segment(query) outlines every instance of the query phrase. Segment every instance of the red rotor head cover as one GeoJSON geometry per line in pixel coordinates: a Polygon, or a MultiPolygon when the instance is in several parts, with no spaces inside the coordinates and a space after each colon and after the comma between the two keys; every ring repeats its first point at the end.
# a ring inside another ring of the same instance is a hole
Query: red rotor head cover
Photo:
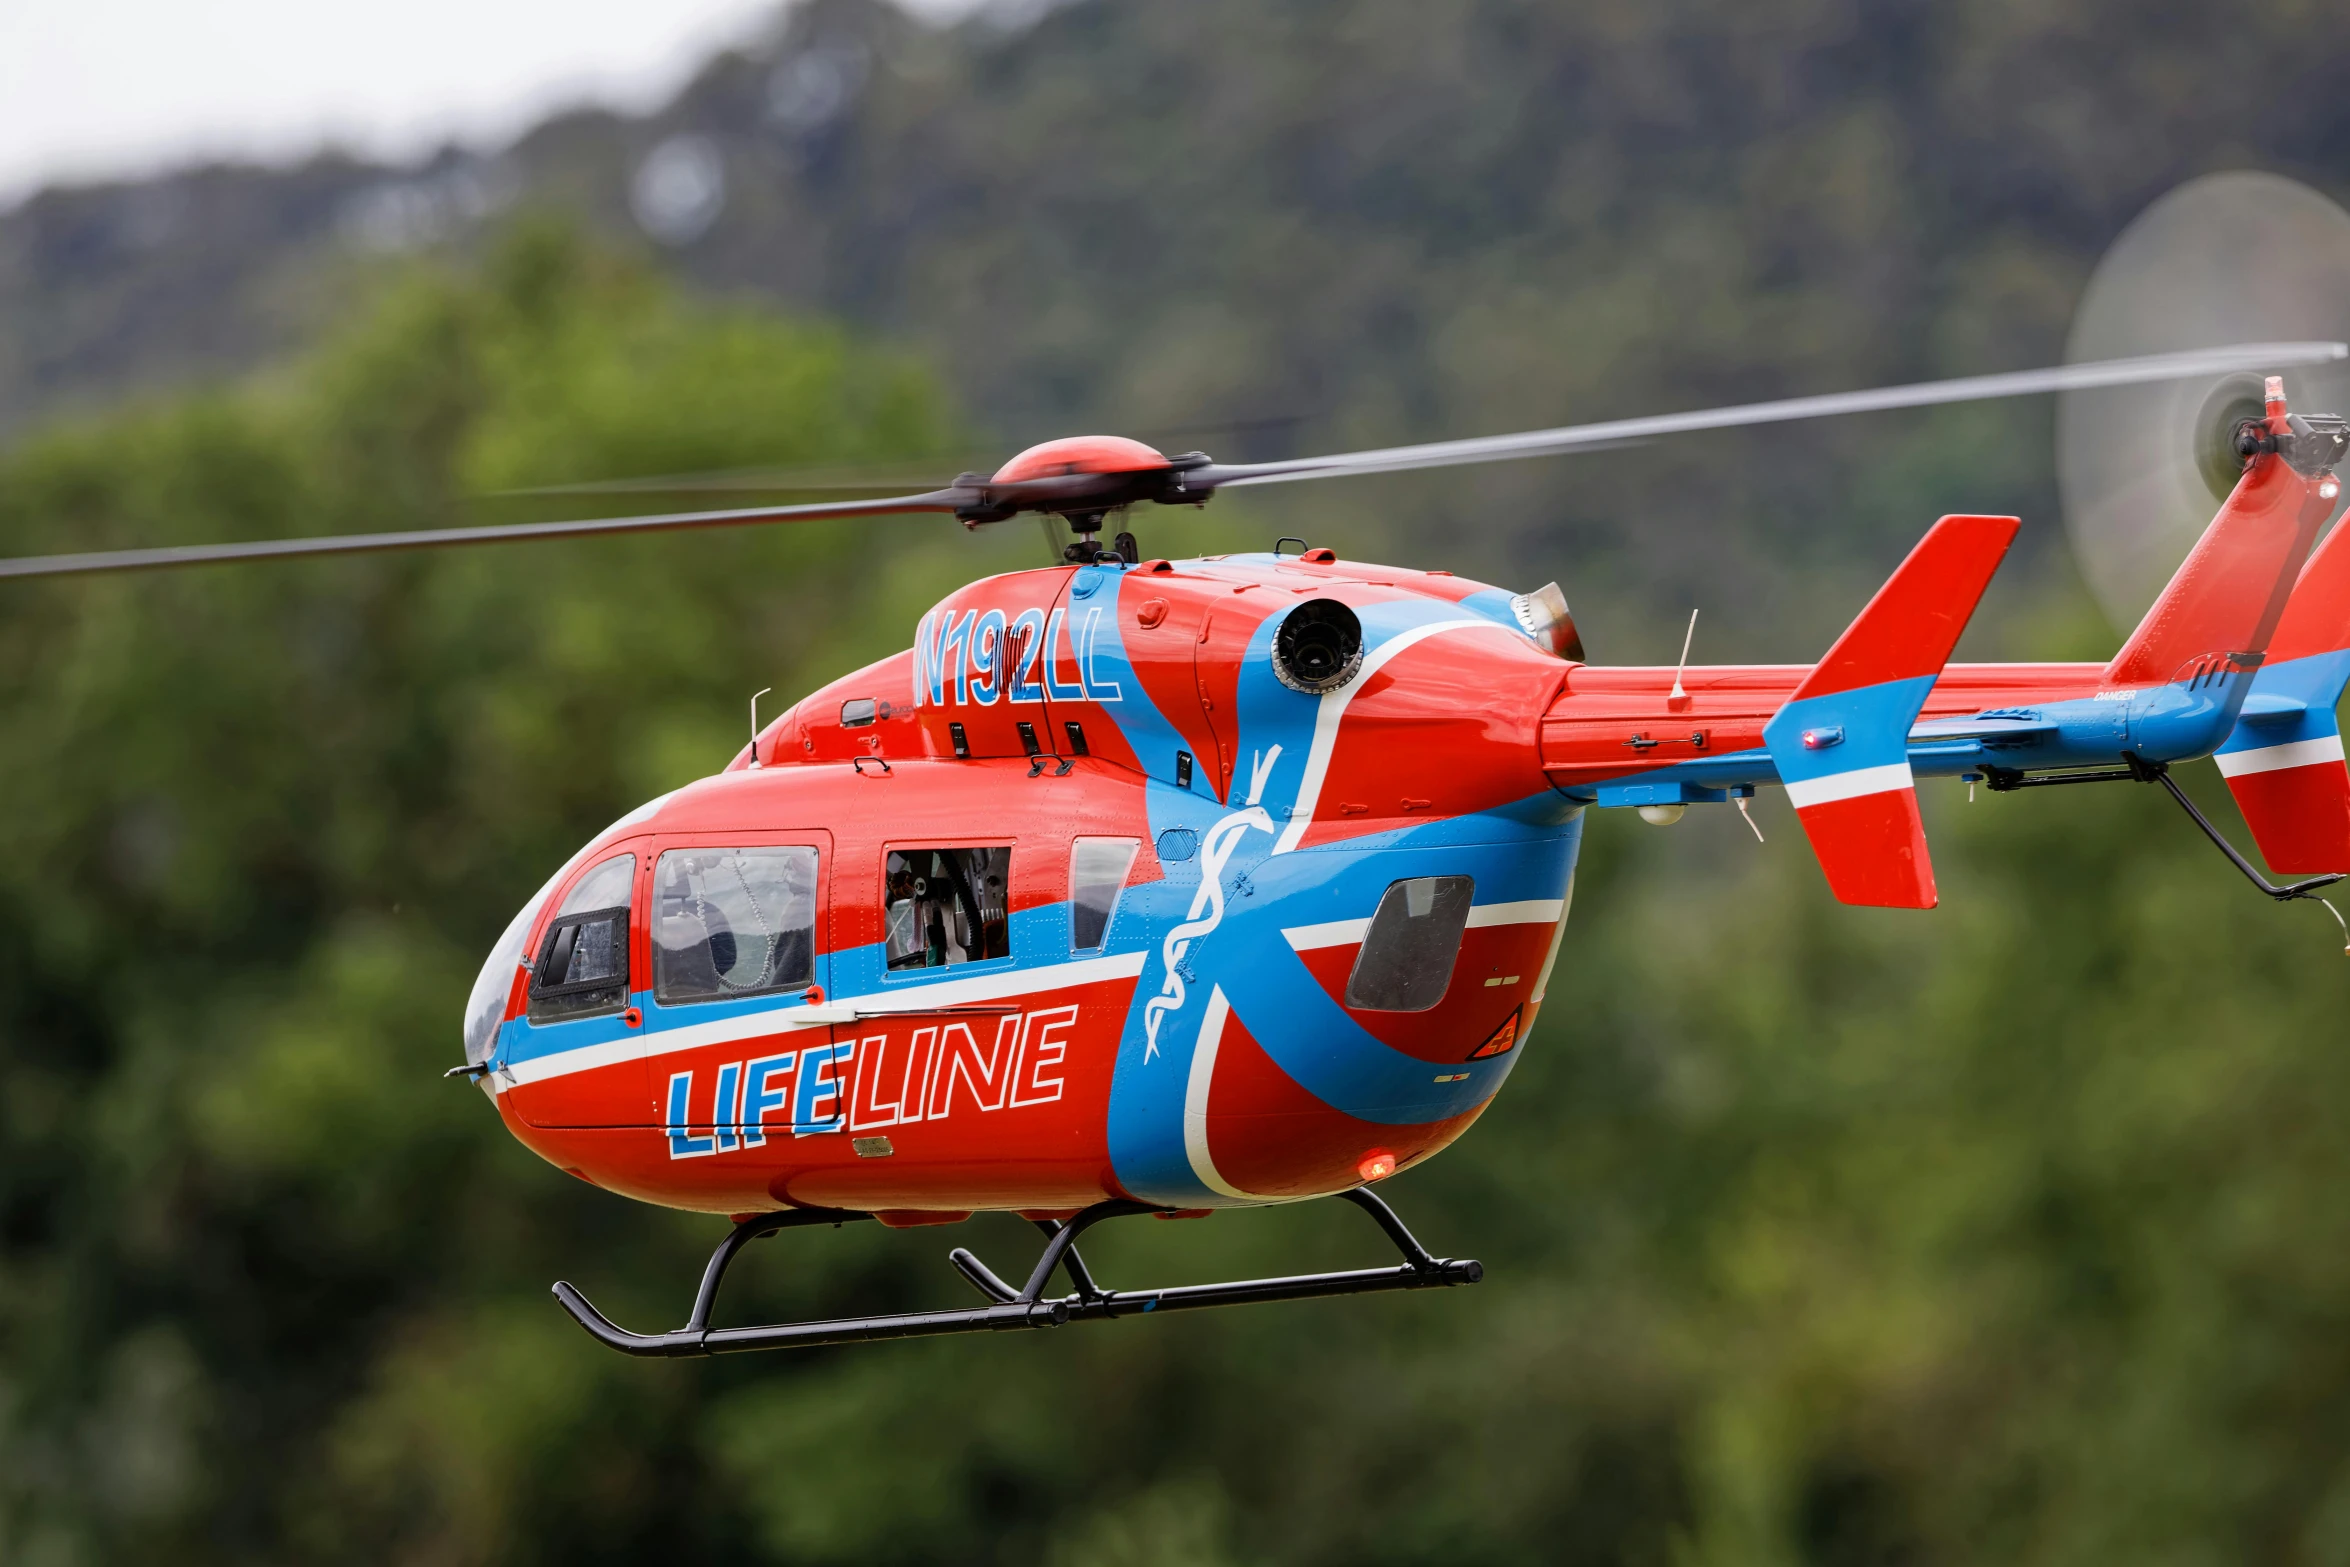
{"type": "Polygon", "coordinates": [[[1038,444],[1010,459],[993,477],[993,482],[1001,483],[1081,473],[1125,473],[1165,469],[1170,465],[1164,455],[1143,443],[1117,436],[1082,436],[1062,438],[1038,444]]]}

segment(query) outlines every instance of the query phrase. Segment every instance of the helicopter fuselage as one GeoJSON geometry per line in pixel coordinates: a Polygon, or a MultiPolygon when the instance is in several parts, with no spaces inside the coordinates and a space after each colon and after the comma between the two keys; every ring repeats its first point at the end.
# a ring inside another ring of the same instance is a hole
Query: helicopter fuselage
{"type": "MultiPolygon", "coordinates": [[[[1562,656],[1509,593],[1449,575],[1349,563],[1321,550],[1182,562],[1105,560],[983,579],[923,616],[913,647],[814,692],[760,732],[726,770],[642,807],[590,842],[518,917],[475,988],[468,1056],[516,1137],[558,1166],[619,1194],[704,1211],[855,1210],[912,1225],[998,1208],[1048,1218],[1116,1198],[1177,1212],[1301,1199],[1379,1181],[1449,1145],[1490,1103],[1522,1054],[1559,953],[1587,807],[1633,807],[1668,821],[1687,803],[1747,797],[1800,761],[1798,811],[1844,776],[1962,774],[2002,780],[2121,757],[2158,765],[2228,745],[2261,659],[2225,652],[2117,686],[2129,663],[1932,664],[1889,732],[1897,767],[1838,762],[1866,738],[1827,723],[1772,739],[1805,704],[1861,721],[1904,680],[1810,699],[1819,666],[1593,667],[1562,656]],[[1317,654],[1294,636],[1306,624],[1352,628],[1317,654]]],[[[1839,897],[1930,907],[1931,877],[1854,897],[1829,869],[1839,897]]],[[[2299,490],[2263,480],[2238,501],[2292,512],[2299,490]]],[[[2271,725],[2293,705],[2280,694],[2242,723],[2271,725]]],[[[1996,518],[1955,520],[2004,550],[1996,518]]],[[[1899,837],[1863,840],[1867,854],[1907,855],[1899,837]]],[[[1840,647],[1889,613],[1882,594],[1840,647]]]]}
{"type": "Polygon", "coordinates": [[[1342,567],[1325,558],[1068,567],[992,578],[962,590],[924,618],[915,648],[817,692],[767,728],[728,770],[653,803],[582,850],[533,911],[484,1080],[516,1136],[554,1163],[614,1191],[668,1205],[736,1213],[789,1205],[857,1208],[911,1223],[986,1208],[1054,1214],[1117,1195],[1182,1210],[1323,1195],[1414,1164],[1455,1139],[1500,1089],[1538,1012],[1567,911],[1583,808],[1543,773],[1540,725],[1570,666],[1519,630],[1503,592],[1439,574],[1342,567]],[[627,855],[626,980],[569,1013],[533,1003],[566,898],[627,855]],[[1362,667],[1319,695],[1285,686],[1267,649],[1272,625],[1302,598],[1344,601],[1362,622],[1362,667]],[[1117,864],[1113,895],[1085,897],[1083,857],[1117,864]],[[723,922],[722,963],[675,961],[723,922]],[[763,940],[789,957],[755,973],[743,954],[763,940]]]}

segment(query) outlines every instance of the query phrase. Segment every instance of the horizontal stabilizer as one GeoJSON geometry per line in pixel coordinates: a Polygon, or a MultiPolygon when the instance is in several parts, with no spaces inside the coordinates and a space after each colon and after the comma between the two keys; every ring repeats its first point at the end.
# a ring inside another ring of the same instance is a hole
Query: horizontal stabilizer
{"type": "Polygon", "coordinates": [[[1947,516],[1933,527],[1763,730],[1766,746],[1836,898],[1850,905],[1933,908],[1937,895],[1908,760],[1908,738],[1931,688],[2021,524],[2013,517],[1947,516]]]}
{"type": "Polygon", "coordinates": [[[2002,716],[1995,714],[1980,714],[1975,717],[1926,721],[1913,725],[1909,738],[1913,744],[1944,742],[1972,742],[2018,744],[2054,737],[2060,733],[2062,726],[2053,720],[2002,716]]]}
{"type": "Polygon", "coordinates": [[[2239,722],[2259,728],[2290,725],[2301,721],[2309,711],[2310,705],[2306,700],[2256,690],[2242,705],[2239,711],[2239,722]]]}
{"type": "Polygon", "coordinates": [[[2350,530],[2337,526],[2302,569],[2279,621],[2268,659],[2256,673],[2234,729],[2214,757],[2269,867],[2278,874],[2305,875],[2350,870],[2350,767],[2346,767],[2336,709],[2350,676],[2350,530]]]}

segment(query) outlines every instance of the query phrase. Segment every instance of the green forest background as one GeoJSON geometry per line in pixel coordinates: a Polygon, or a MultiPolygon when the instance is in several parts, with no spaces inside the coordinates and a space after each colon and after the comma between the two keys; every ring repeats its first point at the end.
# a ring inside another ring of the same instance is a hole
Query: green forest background
{"type": "MultiPolygon", "coordinates": [[[[447,1068],[479,957],[548,870],[622,809],[724,764],[758,687],[791,696],[904,644],[918,612],[959,581],[1041,558],[1026,522],[978,536],[912,520],[5,587],[0,625],[0,1562],[1044,1562],[1052,1565],[2350,1563],[2350,974],[2322,912],[2260,902],[2151,790],[1926,800],[1944,907],[1924,917],[1835,906],[1780,800],[1757,803],[1766,846],[1723,810],[1664,831],[1598,816],[1549,1005],[1509,1090],[1458,1148],[1388,1190],[1432,1247],[1486,1262],[1478,1289],[856,1350],[644,1365],[596,1349],[547,1297],[562,1276],[630,1324],[677,1320],[720,1222],[633,1206],[538,1163],[447,1068]]],[[[2350,192],[2350,41],[2325,5],[1532,4],[1498,0],[1097,0],[936,33],[875,4],[812,0],[651,116],[571,115],[516,144],[519,195],[393,254],[278,219],[386,172],[335,160],[44,194],[0,217],[0,553],[556,516],[567,502],[486,498],[532,484],[755,464],[905,465],[1100,426],[1235,455],[1496,430],[2052,360],[2097,253],[2154,196],[2201,171],[2257,166],[2350,192]],[[691,244],[656,244],[627,225],[626,160],[683,127],[724,149],[727,214],[691,244]],[[862,62],[830,119],[765,115],[781,73],[812,57],[862,62]],[[177,189],[178,239],[134,247],[119,214],[177,189]]],[[[1677,443],[1603,458],[1246,497],[1135,521],[1153,553],[1261,546],[1280,533],[1522,587],[1562,580],[1600,661],[1668,657],[1695,602],[1699,660],[1813,656],[1935,514],[2014,509],[2028,530],[1961,655],[2103,657],[2116,636],[2081,593],[2057,524],[2047,407],[2024,404],[1677,443]]],[[[734,1318],[953,1303],[950,1244],[1011,1264],[1032,1239],[1008,1218],[941,1233],[823,1232],[759,1245],[728,1291],[734,1318]]],[[[1377,1249],[1359,1216],[1318,1206],[1104,1230],[1087,1250],[1112,1283],[1344,1265],[1377,1249]]],[[[2190,785],[2235,828],[2211,773],[2190,785]]]]}

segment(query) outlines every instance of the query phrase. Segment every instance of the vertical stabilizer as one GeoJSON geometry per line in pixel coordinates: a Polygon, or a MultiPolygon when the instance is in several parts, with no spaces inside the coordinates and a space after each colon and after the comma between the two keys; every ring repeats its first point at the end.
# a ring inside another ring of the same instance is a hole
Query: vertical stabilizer
{"type": "MultiPolygon", "coordinates": [[[[2271,378],[2266,437],[2271,449],[2253,456],[2233,492],[2107,669],[2104,683],[2110,687],[2141,687],[2170,682],[2199,661],[2220,657],[2238,668],[2255,666],[2268,648],[2317,531],[2331,511],[2334,497],[2318,493],[2329,484],[2301,471],[2278,444],[2290,447],[2299,439],[2276,378],[2271,378]]],[[[2244,429],[2258,438],[2262,424],[2247,420],[2244,429]]]]}
{"type": "Polygon", "coordinates": [[[1764,741],[1836,898],[1848,904],[1931,909],[1937,896],[1907,755],[1908,731],[2020,525],[2015,517],[1945,516],[1933,527],[1764,729],[1764,741]]]}
{"type": "Polygon", "coordinates": [[[2311,558],[2294,585],[2265,662],[2255,676],[2237,724],[2214,758],[2272,871],[2300,875],[2350,870],[2350,779],[2336,709],[2350,677],[2350,530],[2337,526],[2311,558]]]}

